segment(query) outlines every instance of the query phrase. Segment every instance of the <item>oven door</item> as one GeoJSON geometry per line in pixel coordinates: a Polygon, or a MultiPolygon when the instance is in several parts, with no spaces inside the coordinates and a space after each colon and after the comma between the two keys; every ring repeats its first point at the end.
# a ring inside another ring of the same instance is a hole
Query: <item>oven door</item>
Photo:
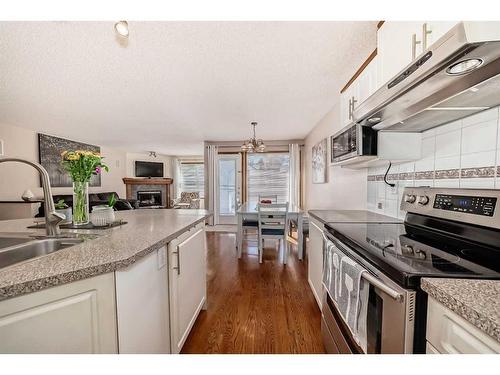
{"type": "MultiPolygon", "coordinates": [[[[402,288],[379,271],[360,262],[359,260],[347,246],[329,234],[325,239],[324,252],[328,251],[328,241],[340,250],[353,261],[360,263],[371,274],[364,278],[370,283],[366,326],[367,338],[367,353],[391,353],[395,354],[408,353],[413,353],[414,319],[416,292],[402,288]]],[[[338,311],[328,289],[327,285],[323,282],[322,330],[326,351],[333,353],[363,353],[362,349],[357,345],[347,325],[338,311]]],[[[332,267],[327,260],[333,258],[324,253],[324,274],[329,271],[325,267],[332,267]]]]}

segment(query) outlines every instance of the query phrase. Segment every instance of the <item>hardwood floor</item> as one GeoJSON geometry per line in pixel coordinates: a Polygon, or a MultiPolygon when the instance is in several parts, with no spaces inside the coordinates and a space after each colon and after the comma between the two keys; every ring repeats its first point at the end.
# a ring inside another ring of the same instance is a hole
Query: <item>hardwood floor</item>
{"type": "MultiPolygon", "coordinates": [[[[201,312],[183,348],[182,353],[324,353],[320,329],[320,312],[307,281],[307,263],[298,261],[295,250],[290,257],[288,263],[285,267],[279,262],[277,247],[265,247],[263,264],[258,263],[257,240],[244,241],[244,253],[241,260],[237,258],[235,247],[236,234],[211,232],[207,234],[208,256],[208,270],[207,278],[208,310],[201,312]]],[[[275,242],[269,241],[270,246],[275,242]]]]}

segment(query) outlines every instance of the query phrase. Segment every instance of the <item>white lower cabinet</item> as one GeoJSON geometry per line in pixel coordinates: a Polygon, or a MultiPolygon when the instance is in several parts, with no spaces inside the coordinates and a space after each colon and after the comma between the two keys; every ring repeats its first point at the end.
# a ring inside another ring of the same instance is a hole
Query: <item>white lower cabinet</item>
{"type": "Polygon", "coordinates": [[[200,223],[180,235],[167,245],[139,259],[127,268],[9,299],[0,302],[0,353],[175,353],[179,353],[200,311],[206,305],[206,253],[204,224],[200,223]]]}
{"type": "Polygon", "coordinates": [[[117,353],[117,338],[115,292],[114,276],[112,272],[102,275],[54,287],[6,300],[0,302],[0,353],[117,353]]]}
{"type": "Polygon", "coordinates": [[[167,251],[165,246],[149,254],[124,270],[116,271],[116,289],[117,311],[119,352],[128,354],[141,353],[170,353],[169,305],[168,294],[168,278],[167,251]]]}
{"type": "Polygon", "coordinates": [[[320,309],[322,304],[322,289],[323,267],[323,224],[310,217],[309,236],[309,240],[307,252],[308,260],[308,281],[320,309]]]}
{"type": "Polygon", "coordinates": [[[500,343],[473,325],[469,322],[434,299],[429,297],[428,303],[427,326],[427,331],[426,335],[427,341],[427,354],[461,354],[500,353],[500,343]]]}
{"type": "Polygon", "coordinates": [[[179,353],[201,309],[205,307],[206,299],[206,262],[205,233],[203,223],[193,228],[188,232],[168,244],[169,269],[170,313],[171,347],[172,353],[179,353]]]}

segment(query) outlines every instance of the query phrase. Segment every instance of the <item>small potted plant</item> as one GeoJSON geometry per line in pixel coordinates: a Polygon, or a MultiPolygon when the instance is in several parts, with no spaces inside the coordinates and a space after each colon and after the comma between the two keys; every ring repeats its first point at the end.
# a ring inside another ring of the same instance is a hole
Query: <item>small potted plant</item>
{"type": "Polygon", "coordinates": [[[72,209],[67,205],[63,199],[60,199],[59,201],[55,203],[55,208],[57,213],[62,213],[65,217],[64,223],[70,223],[72,220],[72,209]]]}
{"type": "Polygon", "coordinates": [[[91,221],[94,226],[103,226],[112,224],[116,220],[114,210],[114,206],[117,200],[115,195],[112,194],[109,199],[107,205],[102,205],[94,206],[92,210],[91,217],[91,221]]]}

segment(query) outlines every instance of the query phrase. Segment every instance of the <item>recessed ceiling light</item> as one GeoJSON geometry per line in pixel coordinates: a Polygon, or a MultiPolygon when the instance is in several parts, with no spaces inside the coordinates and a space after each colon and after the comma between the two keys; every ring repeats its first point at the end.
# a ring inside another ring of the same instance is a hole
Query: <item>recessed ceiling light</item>
{"type": "Polygon", "coordinates": [[[374,117],[370,118],[367,120],[370,124],[374,124],[381,121],[381,118],[379,117],[374,117]]]}
{"type": "Polygon", "coordinates": [[[126,21],[119,21],[114,24],[114,28],[116,32],[119,36],[127,38],[129,35],[128,22],[126,21]]]}
{"type": "Polygon", "coordinates": [[[452,75],[459,75],[468,73],[478,68],[482,65],[483,61],[482,59],[476,58],[470,58],[472,59],[468,59],[460,61],[450,66],[446,69],[447,74],[452,75]]]}

